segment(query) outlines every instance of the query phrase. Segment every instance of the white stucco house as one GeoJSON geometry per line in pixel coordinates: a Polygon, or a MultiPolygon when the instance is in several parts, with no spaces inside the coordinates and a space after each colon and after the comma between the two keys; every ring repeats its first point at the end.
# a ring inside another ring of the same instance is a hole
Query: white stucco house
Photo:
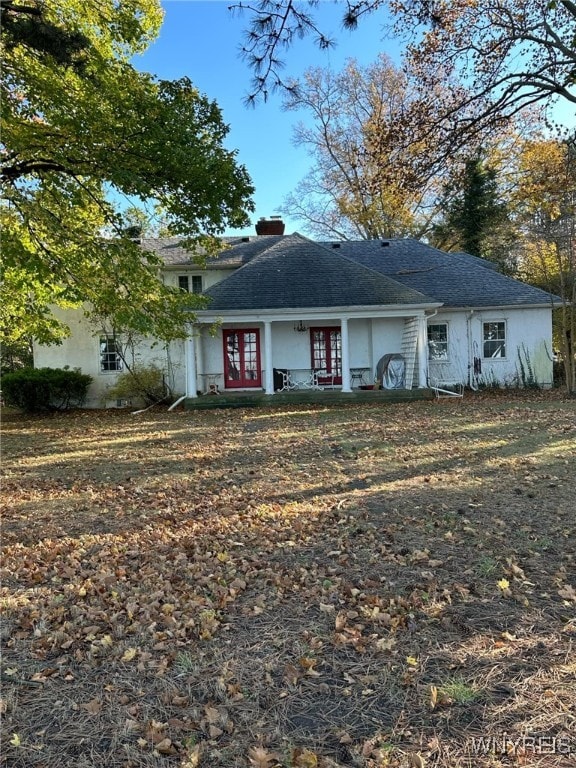
{"type": "MultiPolygon", "coordinates": [[[[164,280],[184,290],[204,293],[210,302],[190,323],[188,340],[164,346],[143,340],[136,352],[142,363],[153,362],[164,369],[174,396],[200,397],[205,393],[260,390],[273,397],[276,392],[297,388],[336,389],[345,392],[373,385],[376,379],[382,386],[398,388],[493,385],[552,384],[552,310],[557,297],[501,274],[491,263],[467,254],[446,253],[413,239],[315,242],[299,234],[284,235],[282,222],[271,221],[269,230],[279,233],[225,238],[228,248],[200,269],[176,238],[142,240],[142,247],[160,253],[165,265],[164,280]]],[[[124,366],[116,350],[116,340],[98,332],[79,311],[65,315],[73,334],[59,346],[35,346],[35,366],[79,368],[94,378],[86,405],[96,407],[113,404],[107,393],[124,366]]]]}

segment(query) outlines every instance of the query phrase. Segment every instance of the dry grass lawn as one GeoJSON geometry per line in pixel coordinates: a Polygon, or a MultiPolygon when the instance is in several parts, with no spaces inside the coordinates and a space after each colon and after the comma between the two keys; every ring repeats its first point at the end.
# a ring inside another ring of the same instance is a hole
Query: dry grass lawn
{"type": "Polygon", "coordinates": [[[576,402],[537,393],[382,406],[305,407],[139,414],[91,412],[29,418],[5,412],[3,422],[2,699],[2,766],[13,768],[192,768],[479,767],[576,765],[576,474],[576,402]]]}

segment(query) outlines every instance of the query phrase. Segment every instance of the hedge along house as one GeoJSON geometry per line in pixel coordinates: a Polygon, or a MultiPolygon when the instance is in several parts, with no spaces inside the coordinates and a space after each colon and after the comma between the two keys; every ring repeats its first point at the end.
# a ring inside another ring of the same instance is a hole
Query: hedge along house
{"type": "MultiPolygon", "coordinates": [[[[193,398],[213,392],[263,391],[267,394],[304,388],[348,391],[373,384],[376,377],[383,386],[406,388],[437,386],[537,383],[545,387],[552,384],[552,310],[556,297],[500,274],[490,263],[466,254],[447,254],[413,239],[368,241],[314,242],[298,234],[284,235],[282,222],[258,222],[257,231],[278,233],[226,239],[228,248],[200,269],[175,238],[142,241],[142,247],[160,253],[165,263],[164,280],[184,290],[204,293],[210,300],[207,308],[196,313],[186,342],[173,343],[164,349],[142,341],[137,352],[141,363],[154,363],[166,369],[173,392],[193,398]],[[392,361],[400,361],[401,369],[390,375],[392,361]]],[[[36,347],[36,366],[77,366],[94,377],[88,405],[101,406],[107,402],[107,392],[123,368],[114,339],[97,334],[80,313],[67,318],[73,333],[60,347],[36,347]]]]}

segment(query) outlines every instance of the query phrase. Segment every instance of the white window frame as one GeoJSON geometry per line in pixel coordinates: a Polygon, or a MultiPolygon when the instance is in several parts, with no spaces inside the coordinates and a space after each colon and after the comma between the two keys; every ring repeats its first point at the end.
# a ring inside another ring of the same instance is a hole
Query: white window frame
{"type": "Polygon", "coordinates": [[[99,355],[100,373],[104,374],[121,372],[123,369],[123,362],[118,350],[118,343],[116,337],[109,335],[101,335],[99,339],[99,355]]]}
{"type": "Polygon", "coordinates": [[[435,323],[427,323],[427,334],[428,360],[431,362],[445,362],[449,361],[449,326],[448,322],[439,322],[435,323]],[[444,326],[446,339],[440,342],[431,340],[430,337],[430,333],[431,329],[439,326],[444,326]],[[445,350],[445,356],[432,356],[432,344],[441,344],[445,350]]]}
{"type": "Polygon", "coordinates": [[[482,323],[482,359],[487,360],[498,361],[507,359],[508,333],[506,320],[500,319],[493,320],[484,320],[482,323]],[[503,338],[498,337],[494,339],[486,338],[487,326],[494,326],[497,325],[503,325],[503,338]],[[504,354],[502,355],[486,354],[486,344],[492,344],[495,343],[500,343],[500,347],[503,347],[504,354]]]}
{"type": "Polygon", "coordinates": [[[202,275],[179,274],[177,279],[178,281],[178,287],[185,292],[190,292],[194,294],[199,294],[203,293],[203,280],[202,275]]]}

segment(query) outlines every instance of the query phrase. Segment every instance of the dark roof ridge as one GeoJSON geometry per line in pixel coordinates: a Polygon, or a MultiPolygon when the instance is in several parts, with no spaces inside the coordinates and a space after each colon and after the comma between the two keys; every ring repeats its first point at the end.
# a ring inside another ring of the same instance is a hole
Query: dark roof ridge
{"type": "MultiPolygon", "coordinates": [[[[380,278],[384,277],[382,272],[360,263],[354,259],[339,253],[334,253],[334,249],[317,242],[299,232],[295,232],[288,235],[283,236],[269,247],[259,253],[240,267],[241,270],[249,264],[252,264],[264,257],[272,251],[283,247],[291,240],[304,242],[315,248],[322,249],[333,258],[350,263],[356,268],[359,267],[367,272],[380,278]]],[[[438,303],[435,298],[416,289],[412,289],[413,291],[431,302],[438,303]]],[[[406,288],[403,284],[388,275],[385,275],[386,279],[392,282],[399,288],[406,288]]],[[[397,238],[398,241],[403,238],[397,238]]]]}
{"type": "MultiPolygon", "coordinates": [[[[314,241],[310,241],[319,247],[325,250],[332,255],[334,255],[338,258],[352,263],[358,266],[360,266],[367,271],[377,275],[382,276],[382,272],[359,262],[353,258],[339,253],[333,254],[336,249],[314,241]]],[[[371,240],[359,240],[353,242],[379,242],[383,240],[389,241],[393,239],[398,241],[413,238],[374,238],[371,240]]],[[[432,302],[438,303],[436,299],[429,295],[415,289],[414,290],[425,298],[430,300],[432,302]]],[[[384,275],[393,282],[402,287],[407,287],[388,274],[384,275]]]]}

